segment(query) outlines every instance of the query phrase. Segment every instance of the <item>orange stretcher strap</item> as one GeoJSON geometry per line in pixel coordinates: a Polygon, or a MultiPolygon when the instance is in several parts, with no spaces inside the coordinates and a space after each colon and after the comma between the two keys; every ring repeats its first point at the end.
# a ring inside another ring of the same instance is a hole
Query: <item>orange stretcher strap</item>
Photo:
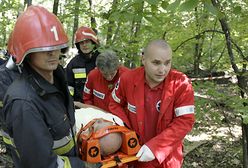
{"type": "Polygon", "coordinates": [[[82,132],[87,130],[88,129],[90,130],[88,131],[89,133],[88,135],[84,135],[83,138],[85,140],[89,139],[93,133],[94,131],[93,132],[93,127],[92,127],[97,120],[102,120],[108,122],[113,123],[113,122],[106,120],[102,118],[96,118],[92,120],[84,126],[82,125],[77,135],[78,139],[80,136],[82,139],[81,133],[82,135],[82,132]]]}
{"type": "MultiPolygon", "coordinates": [[[[135,156],[127,156],[129,157],[125,157],[120,159],[121,163],[123,163],[123,164],[137,160],[139,159],[135,156]]],[[[116,161],[112,160],[113,161],[104,162],[101,168],[108,168],[116,166],[118,166],[118,163],[116,161]]]]}
{"type": "Polygon", "coordinates": [[[91,137],[95,139],[98,139],[111,133],[122,132],[126,132],[130,131],[129,129],[123,126],[119,126],[113,125],[112,126],[108,126],[100,129],[97,131],[93,133],[91,137]]]}

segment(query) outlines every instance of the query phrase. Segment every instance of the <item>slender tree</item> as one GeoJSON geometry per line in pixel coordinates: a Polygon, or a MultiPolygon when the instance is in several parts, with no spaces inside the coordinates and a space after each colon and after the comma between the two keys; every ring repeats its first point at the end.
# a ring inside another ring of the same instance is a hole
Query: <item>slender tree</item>
{"type": "MultiPolygon", "coordinates": [[[[244,62],[242,70],[238,67],[235,59],[235,55],[234,55],[232,42],[231,33],[228,24],[227,20],[224,13],[221,9],[221,6],[219,1],[217,0],[211,0],[212,3],[214,7],[216,7],[218,10],[222,12],[223,17],[219,18],[219,21],[220,23],[225,36],[227,49],[231,65],[237,77],[238,81],[238,85],[241,91],[241,95],[244,99],[248,94],[248,76],[244,74],[248,71],[244,62]]],[[[244,168],[248,168],[248,142],[247,144],[248,138],[248,125],[242,122],[242,126],[243,146],[243,166],[244,168]]],[[[247,106],[247,104],[243,104],[246,106],[247,106]]]]}
{"type": "Polygon", "coordinates": [[[75,0],[74,13],[74,24],[73,28],[72,43],[72,47],[74,44],[74,35],[76,31],[78,28],[79,13],[80,0],[75,0]]]}
{"type": "Polygon", "coordinates": [[[53,12],[56,16],[58,13],[59,0],[54,0],[53,7],[53,12]]]}
{"type": "Polygon", "coordinates": [[[113,30],[115,25],[115,21],[110,19],[109,20],[109,16],[111,16],[111,14],[115,12],[117,8],[118,4],[118,0],[113,0],[112,5],[109,11],[108,12],[108,19],[107,17],[108,21],[108,26],[107,31],[106,44],[110,44],[114,41],[112,39],[114,35],[113,30]]]}
{"type": "MultiPolygon", "coordinates": [[[[95,17],[93,17],[92,13],[90,16],[91,28],[97,33],[98,33],[96,28],[97,26],[96,20],[95,17]]],[[[89,4],[89,8],[91,14],[92,12],[92,0],[88,0],[89,4]]]]}
{"type": "Polygon", "coordinates": [[[24,0],[24,7],[32,5],[32,0],[24,0]]]}

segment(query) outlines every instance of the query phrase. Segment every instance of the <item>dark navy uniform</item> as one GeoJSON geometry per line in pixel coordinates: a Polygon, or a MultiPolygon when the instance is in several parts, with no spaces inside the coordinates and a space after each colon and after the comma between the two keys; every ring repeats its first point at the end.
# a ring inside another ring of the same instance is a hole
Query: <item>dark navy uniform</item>
{"type": "Polygon", "coordinates": [[[6,61],[1,58],[0,59],[0,65],[4,64],[6,61]]]}
{"type": "Polygon", "coordinates": [[[65,81],[63,69],[59,66],[54,72],[54,84],[51,84],[28,66],[27,67],[21,76],[13,82],[7,91],[4,100],[4,109],[3,118],[6,124],[4,135],[7,142],[12,145],[12,154],[14,163],[17,168],[53,168],[58,167],[71,168],[88,167],[77,155],[74,133],[75,124],[74,109],[73,102],[71,98],[65,81]]]}
{"type": "Polygon", "coordinates": [[[73,58],[72,59],[69,63],[66,68],[67,76],[68,83],[70,92],[73,97],[74,101],[78,101],[82,102],[83,100],[82,98],[84,86],[86,81],[87,76],[90,71],[96,67],[95,63],[96,59],[100,52],[96,51],[92,53],[92,56],[89,60],[86,55],[81,52],[73,58]]]}
{"type": "Polygon", "coordinates": [[[16,78],[19,74],[17,67],[16,67],[13,69],[9,69],[6,67],[6,63],[8,62],[3,63],[5,64],[0,65],[0,89],[1,87],[0,92],[0,115],[2,110],[3,105],[3,101],[2,103],[5,94],[7,90],[7,89],[16,78]]]}

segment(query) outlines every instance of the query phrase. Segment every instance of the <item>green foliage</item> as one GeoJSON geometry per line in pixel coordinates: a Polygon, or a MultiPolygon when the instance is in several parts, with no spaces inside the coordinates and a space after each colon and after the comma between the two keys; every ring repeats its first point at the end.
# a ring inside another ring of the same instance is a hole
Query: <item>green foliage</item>
{"type": "Polygon", "coordinates": [[[218,16],[219,14],[218,8],[217,10],[216,7],[213,6],[210,0],[206,0],[205,2],[204,0],[204,6],[206,10],[215,16],[218,16]]]}
{"type": "Polygon", "coordinates": [[[175,0],[173,3],[169,4],[167,8],[165,8],[169,11],[177,11],[175,10],[179,7],[180,3],[181,0],[175,0]]]}
{"type": "Polygon", "coordinates": [[[195,6],[196,8],[199,2],[199,0],[186,0],[185,2],[180,5],[179,10],[180,11],[190,11],[194,10],[195,6]]]}
{"type": "MultiPolygon", "coordinates": [[[[98,35],[103,48],[112,48],[117,51],[120,59],[129,66],[131,65],[140,66],[140,56],[142,48],[152,39],[164,39],[168,41],[174,50],[173,57],[173,66],[178,69],[185,72],[193,70],[196,59],[199,58],[199,68],[207,70],[222,71],[232,72],[232,68],[226,47],[226,40],[218,19],[225,18],[228,23],[233,43],[233,49],[235,62],[240,69],[246,62],[234,44],[239,48],[245,57],[248,53],[248,31],[247,26],[248,20],[247,16],[248,8],[247,2],[243,0],[239,1],[225,0],[220,2],[220,10],[213,6],[211,0],[176,0],[170,1],[162,0],[117,0],[115,6],[112,6],[114,1],[95,1],[90,11],[88,0],[81,0],[79,7],[79,26],[83,25],[90,26],[90,17],[94,17],[97,22],[98,35]],[[108,32],[111,27],[111,36],[107,44],[106,41],[108,32]],[[195,52],[198,45],[200,53],[195,52]]],[[[17,0],[7,1],[0,1],[0,31],[4,33],[0,33],[0,48],[5,48],[6,42],[15,22],[18,11],[23,8],[22,4],[17,0]]],[[[58,15],[65,28],[71,40],[73,36],[74,9],[75,0],[68,0],[66,1],[60,1],[58,15]]],[[[229,103],[230,108],[237,109],[236,113],[243,116],[245,123],[247,117],[242,105],[243,100],[239,99],[239,92],[235,92],[236,96],[229,97],[225,95],[221,95],[216,91],[211,91],[211,89],[217,86],[206,85],[209,92],[205,94],[215,97],[216,99],[225,101],[229,103]]],[[[211,110],[214,104],[208,103],[204,100],[197,99],[197,106],[198,110],[206,112],[211,110]]],[[[43,0],[44,3],[49,1],[43,0]]],[[[37,2],[33,0],[33,3],[37,2]]]]}
{"type": "Polygon", "coordinates": [[[247,106],[244,105],[245,103],[248,104],[248,100],[239,96],[240,89],[235,85],[231,84],[227,85],[228,84],[221,85],[217,84],[214,82],[197,82],[195,83],[194,84],[194,89],[198,96],[196,96],[196,103],[197,119],[204,121],[204,117],[206,116],[206,113],[211,116],[211,120],[212,118],[216,123],[221,122],[223,118],[223,114],[227,115],[228,116],[233,115],[233,117],[241,117],[243,118],[243,122],[248,123],[248,115],[247,106]],[[224,111],[219,111],[219,113],[211,113],[212,108],[218,108],[223,110],[224,111]],[[225,112],[228,111],[230,112],[225,112]]]}
{"type": "Polygon", "coordinates": [[[0,33],[1,31],[0,38],[0,49],[2,48],[6,48],[7,40],[8,42],[9,35],[11,32],[17,16],[18,14],[18,12],[22,11],[22,7],[18,0],[17,1],[11,0],[13,1],[8,1],[2,0],[4,1],[0,1],[0,33]]]}

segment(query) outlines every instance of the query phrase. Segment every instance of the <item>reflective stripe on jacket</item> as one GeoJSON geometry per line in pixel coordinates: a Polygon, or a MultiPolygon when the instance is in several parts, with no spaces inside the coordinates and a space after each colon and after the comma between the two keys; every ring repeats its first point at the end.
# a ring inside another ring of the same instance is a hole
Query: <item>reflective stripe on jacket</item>
{"type": "Polygon", "coordinates": [[[69,88],[70,92],[73,97],[74,101],[78,101],[82,102],[83,101],[82,97],[83,91],[87,76],[91,70],[95,68],[96,67],[95,62],[97,55],[98,57],[99,52],[95,51],[97,52],[92,53],[92,55],[91,59],[87,59],[85,55],[82,53],[79,54],[74,57],[68,64],[66,68],[66,72],[69,88]]]}
{"type": "Polygon", "coordinates": [[[112,93],[112,97],[110,100],[109,108],[112,113],[120,117],[125,123],[139,134],[141,142],[146,144],[152,151],[156,158],[154,161],[143,163],[137,163],[136,167],[141,168],[150,168],[154,167],[165,168],[177,168],[181,167],[183,158],[182,145],[183,139],[192,128],[195,120],[194,113],[194,98],[193,89],[190,80],[182,73],[175,70],[171,70],[165,80],[161,100],[159,117],[158,119],[156,136],[147,142],[143,142],[145,124],[150,124],[148,123],[144,123],[144,86],[145,82],[144,75],[144,67],[140,67],[122,75],[112,93]]]}
{"type": "Polygon", "coordinates": [[[121,75],[122,74],[130,69],[127,68],[122,66],[120,66],[117,73],[113,79],[112,81],[108,81],[102,76],[101,72],[97,68],[91,71],[88,76],[87,79],[84,89],[83,99],[85,104],[90,104],[98,107],[106,111],[109,111],[108,106],[109,102],[109,98],[113,89],[114,89],[116,83],[121,75]]]}
{"type": "Polygon", "coordinates": [[[9,140],[5,142],[11,142],[12,146],[17,148],[17,155],[12,151],[14,165],[19,168],[27,168],[25,167],[34,168],[43,167],[50,168],[65,167],[63,168],[72,167],[83,167],[84,162],[77,157],[76,152],[76,147],[73,138],[74,133],[72,131],[75,127],[74,106],[65,81],[64,72],[60,66],[54,73],[55,84],[53,85],[49,83],[32,69],[25,70],[21,76],[21,77],[14,81],[9,88],[4,99],[4,106],[2,120],[5,121],[6,129],[4,130],[9,136],[9,140]]]}

